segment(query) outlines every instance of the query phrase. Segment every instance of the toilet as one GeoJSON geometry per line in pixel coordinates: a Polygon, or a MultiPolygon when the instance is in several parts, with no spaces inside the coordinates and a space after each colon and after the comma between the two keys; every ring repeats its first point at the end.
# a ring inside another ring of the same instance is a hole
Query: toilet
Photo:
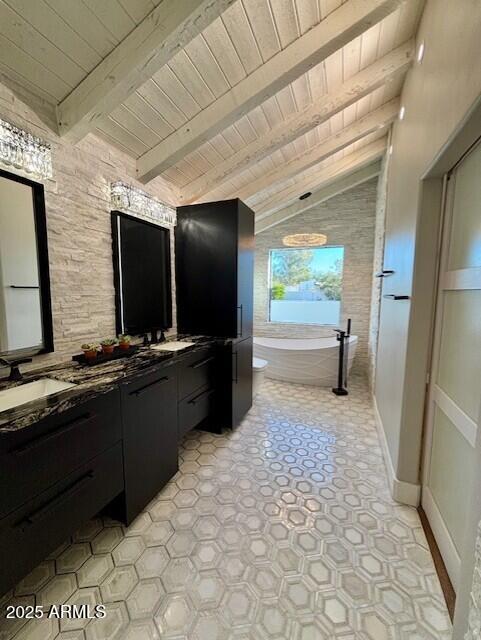
{"type": "Polygon", "coordinates": [[[265,372],[268,365],[267,361],[261,358],[253,357],[253,397],[256,396],[261,386],[265,376],[265,372]]]}

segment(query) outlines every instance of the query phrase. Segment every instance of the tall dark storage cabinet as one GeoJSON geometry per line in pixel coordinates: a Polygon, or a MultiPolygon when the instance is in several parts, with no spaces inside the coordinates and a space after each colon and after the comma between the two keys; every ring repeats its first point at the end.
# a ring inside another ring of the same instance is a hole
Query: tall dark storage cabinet
{"type": "Polygon", "coordinates": [[[235,427],[252,405],[252,353],[253,307],[254,239],[254,213],[239,199],[185,206],[177,209],[178,222],[176,230],[176,272],[177,324],[179,333],[197,334],[229,338],[234,341],[229,354],[229,365],[232,381],[232,405],[229,412],[235,427]]]}

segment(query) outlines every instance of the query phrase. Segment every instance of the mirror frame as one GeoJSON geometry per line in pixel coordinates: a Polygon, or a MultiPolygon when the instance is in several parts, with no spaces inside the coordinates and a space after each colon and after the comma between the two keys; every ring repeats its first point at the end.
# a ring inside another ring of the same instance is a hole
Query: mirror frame
{"type": "Polygon", "coordinates": [[[0,168],[0,176],[28,186],[32,189],[32,196],[34,220],[36,236],[40,299],[43,337],[43,346],[39,349],[32,347],[27,347],[10,351],[0,352],[0,355],[7,357],[21,355],[35,355],[54,352],[53,325],[51,303],[48,245],[44,188],[42,183],[35,182],[24,177],[4,170],[0,168]]]}
{"type": "MultiPolygon", "coordinates": [[[[173,326],[173,305],[171,248],[172,230],[168,228],[153,223],[141,217],[133,215],[117,210],[111,210],[111,218],[113,263],[114,277],[115,303],[116,329],[117,334],[123,333],[123,327],[121,293],[121,264],[120,249],[118,239],[119,220],[122,218],[133,219],[154,228],[162,228],[168,232],[165,239],[166,261],[166,276],[169,283],[169,288],[167,293],[168,299],[168,321],[171,325],[165,328],[165,332],[173,326]]],[[[132,334],[135,335],[143,335],[141,334],[132,334]]]]}

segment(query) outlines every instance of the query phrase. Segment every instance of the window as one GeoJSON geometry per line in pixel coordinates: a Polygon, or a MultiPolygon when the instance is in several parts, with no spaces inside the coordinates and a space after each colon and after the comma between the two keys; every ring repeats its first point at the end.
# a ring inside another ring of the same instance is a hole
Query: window
{"type": "Polygon", "coordinates": [[[340,321],[343,261],[344,251],[343,247],[321,247],[319,248],[284,248],[271,250],[269,263],[270,283],[269,318],[270,322],[328,325],[338,325],[340,321]]]}

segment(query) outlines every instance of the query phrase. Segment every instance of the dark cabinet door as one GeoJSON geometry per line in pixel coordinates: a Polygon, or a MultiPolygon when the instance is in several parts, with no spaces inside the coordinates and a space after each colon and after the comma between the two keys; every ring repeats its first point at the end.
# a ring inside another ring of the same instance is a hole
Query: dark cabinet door
{"type": "Polygon", "coordinates": [[[233,371],[232,382],[232,422],[233,426],[237,426],[242,420],[252,405],[252,374],[253,342],[252,338],[248,338],[233,345],[232,354],[232,367],[233,371]]]}
{"type": "Polygon", "coordinates": [[[238,233],[237,256],[237,310],[238,314],[237,321],[237,339],[242,340],[251,336],[253,332],[253,291],[254,269],[254,216],[252,211],[242,202],[238,200],[238,233]]]}
{"type": "Polygon", "coordinates": [[[185,206],[177,209],[178,221],[175,234],[176,241],[177,323],[179,332],[231,338],[235,340],[242,340],[252,335],[254,242],[254,214],[244,203],[235,199],[224,201],[185,206]]]}
{"type": "Polygon", "coordinates": [[[235,338],[237,333],[236,309],[237,305],[236,277],[237,261],[237,214],[236,201],[229,201],[186,206],[177,209],[178,221],[175,234],[177,321],[178,332],[183,333],[235,338]]]}
{"type": "Polygon", "coordinates": [[[127,523],[131,522],[160,490],[175,474],[178,468],[177,437],[177,383],[175,366],[161,368],[133,382],[122,385],[122,407],[125,483],[125,516],[127,523]]]}

